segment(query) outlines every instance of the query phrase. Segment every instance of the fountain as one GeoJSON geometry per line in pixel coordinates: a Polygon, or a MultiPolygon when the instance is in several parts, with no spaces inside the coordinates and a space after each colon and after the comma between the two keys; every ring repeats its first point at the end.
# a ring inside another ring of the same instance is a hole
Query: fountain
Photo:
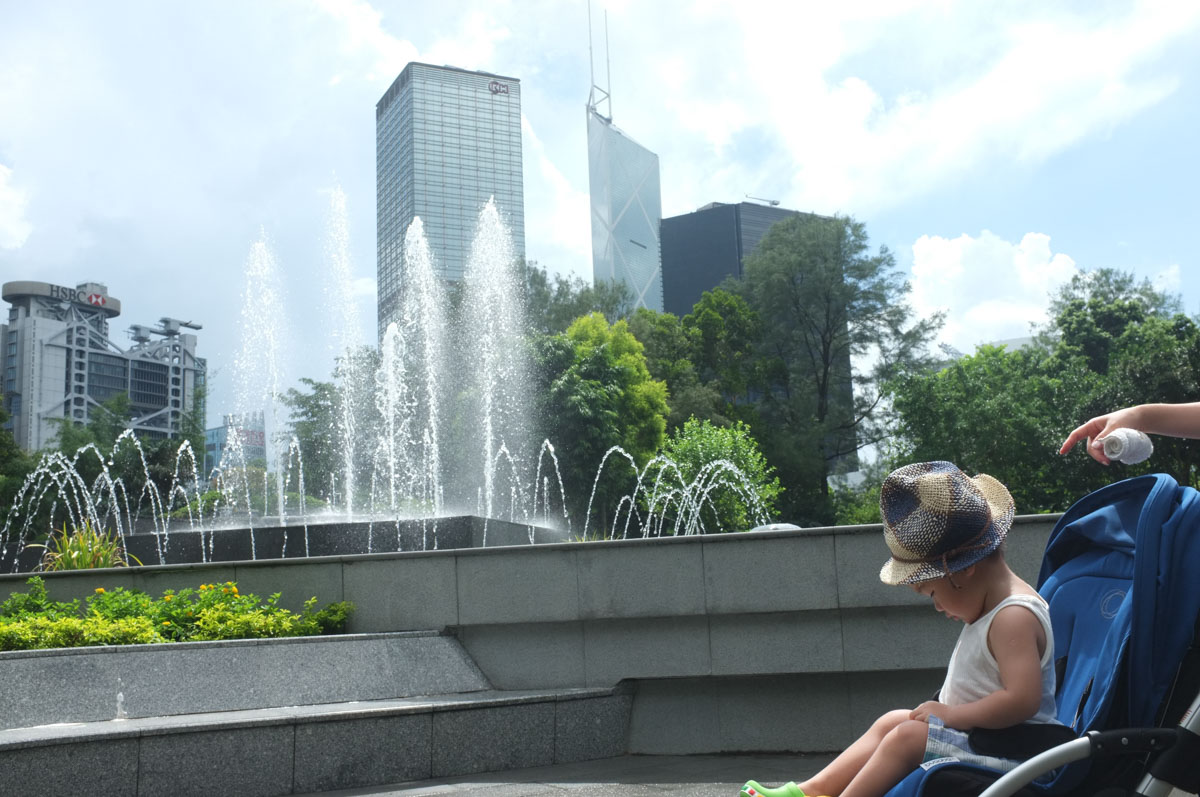
{"type": "Polygon", "coordinates": [[[466,269],[461,307],[454,320],[419,217],[406,230],[402,266],[403,295],[397,320],[386,327],[376,356],[354,356],[348,334],[358,323],[347,287],[351,278],[344,194],[333,191],[325,254],[329,272],[334,344],[342,354],[336,368],[337,410],[331,433],[342,459],[327,492],[331,502],[317,513],[307,510],[305,475],[298,442],[286,432],[280,381],[286,336],[278,264],[265,235],[253,244],[246,260],[242,315],[243,345],[234,363],[235,419],[263,413],[269,468],[248,461],[236,422],[218,468],[201,478],[189,445],[179,448],[171,490],[161,496],[149,476],[139,442],[127,431],[110,453],[84,448],[72,458],[50,454],[24,484],[0,532],[0,569],[31,567],[25,547],[34,534],[34,517],[48,513],[66,526],[90,525],[114,530],[145,565],[175,561],[214,561],[557,541],[594,535],[619,538],[705,533],[701,509],[717,490],[732,489],[762,522],[769,520],[736,466],[723,460],[708,464],[689,482],[676,464],[660,455],[639,469],[631,456],[616,446],[599,462],[585,517],[572,523],[557,455],[551,441],[533,444],[527,393],[531,368],[526,353],[521,288],[511,239],[493,200],[483,206],[466,269]],[[635,475],[631,492],[617,503],[609,529],[592,528],[595,485],[612,457],[628,462],[635,475]],[[110,466],[125,449],[141,455],[142,486],[133,495],[110,466]],[[99,475],[89,480],[79,474],[80,461],[99,462],[99,475]]]}

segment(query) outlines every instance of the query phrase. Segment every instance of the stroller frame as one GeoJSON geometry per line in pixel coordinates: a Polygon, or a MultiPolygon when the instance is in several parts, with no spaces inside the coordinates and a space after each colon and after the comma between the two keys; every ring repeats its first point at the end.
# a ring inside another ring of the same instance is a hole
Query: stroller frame
{"type": "Polygon", "coordinates": [[[1176,788],[1194,793],[1200,784],[1200,694],[1198,694],[1178,725],[1173,728],[1135,728],[1105,731],[1092,731],[1080,738],[1050,749],[1026,761],[1000,778],[982,793],[980,797],[1008,797],[1040,776],[1068,763],[1103,756],[1127,754],[1157,754],[1152,760],[1148,770],[1132,793],[1144,797],[1168,797],[1176,788]]]}

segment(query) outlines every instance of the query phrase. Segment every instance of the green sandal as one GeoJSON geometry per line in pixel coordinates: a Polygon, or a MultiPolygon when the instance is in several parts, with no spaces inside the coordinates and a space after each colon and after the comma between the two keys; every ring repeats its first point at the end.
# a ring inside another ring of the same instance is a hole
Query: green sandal
{"type": "Polygon", "coordinates": [[[765,788],[755,781],[750,779],[741,789],[738,797],[807,797],[794,781],[786,783],[782,786],[774,788],[765,788]]]}

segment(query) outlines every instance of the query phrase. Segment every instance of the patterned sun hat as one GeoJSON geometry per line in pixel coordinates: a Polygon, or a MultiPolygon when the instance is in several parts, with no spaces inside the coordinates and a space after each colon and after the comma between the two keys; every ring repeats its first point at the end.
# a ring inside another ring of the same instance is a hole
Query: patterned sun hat
{"type": "Polygon", "coordinates": [[[1012,497],[1003,484],[985,473],[970,478],[952,463],[936,461],[909,465],[893,471],[885,480],[881,489],[880,504],[885,540],[893,555],[880,570],[880,580],[891,585],[920,583],[963,570],[988,556],[1000,546],[1012,524],[1015,510],[1012,497]]]}

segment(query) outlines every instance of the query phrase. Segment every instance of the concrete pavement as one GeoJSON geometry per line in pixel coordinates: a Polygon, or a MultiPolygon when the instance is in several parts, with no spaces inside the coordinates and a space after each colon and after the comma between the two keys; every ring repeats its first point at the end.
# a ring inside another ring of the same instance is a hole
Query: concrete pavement
{"type": "Polygon", "coordinates": [[[831,759],[830,755],[759,754],[743,755],[650,756],[630,755],[577,763],[397,784],[380,787],[325,792],[321,797],[423,797],[435,795],[470,795],[476,797],[628,797],[661,797],[666,794],[681,797],[735,797],[746,780],[752,778],[769,785],[791,780],[800,780],[817,770],[831,759]]]}

